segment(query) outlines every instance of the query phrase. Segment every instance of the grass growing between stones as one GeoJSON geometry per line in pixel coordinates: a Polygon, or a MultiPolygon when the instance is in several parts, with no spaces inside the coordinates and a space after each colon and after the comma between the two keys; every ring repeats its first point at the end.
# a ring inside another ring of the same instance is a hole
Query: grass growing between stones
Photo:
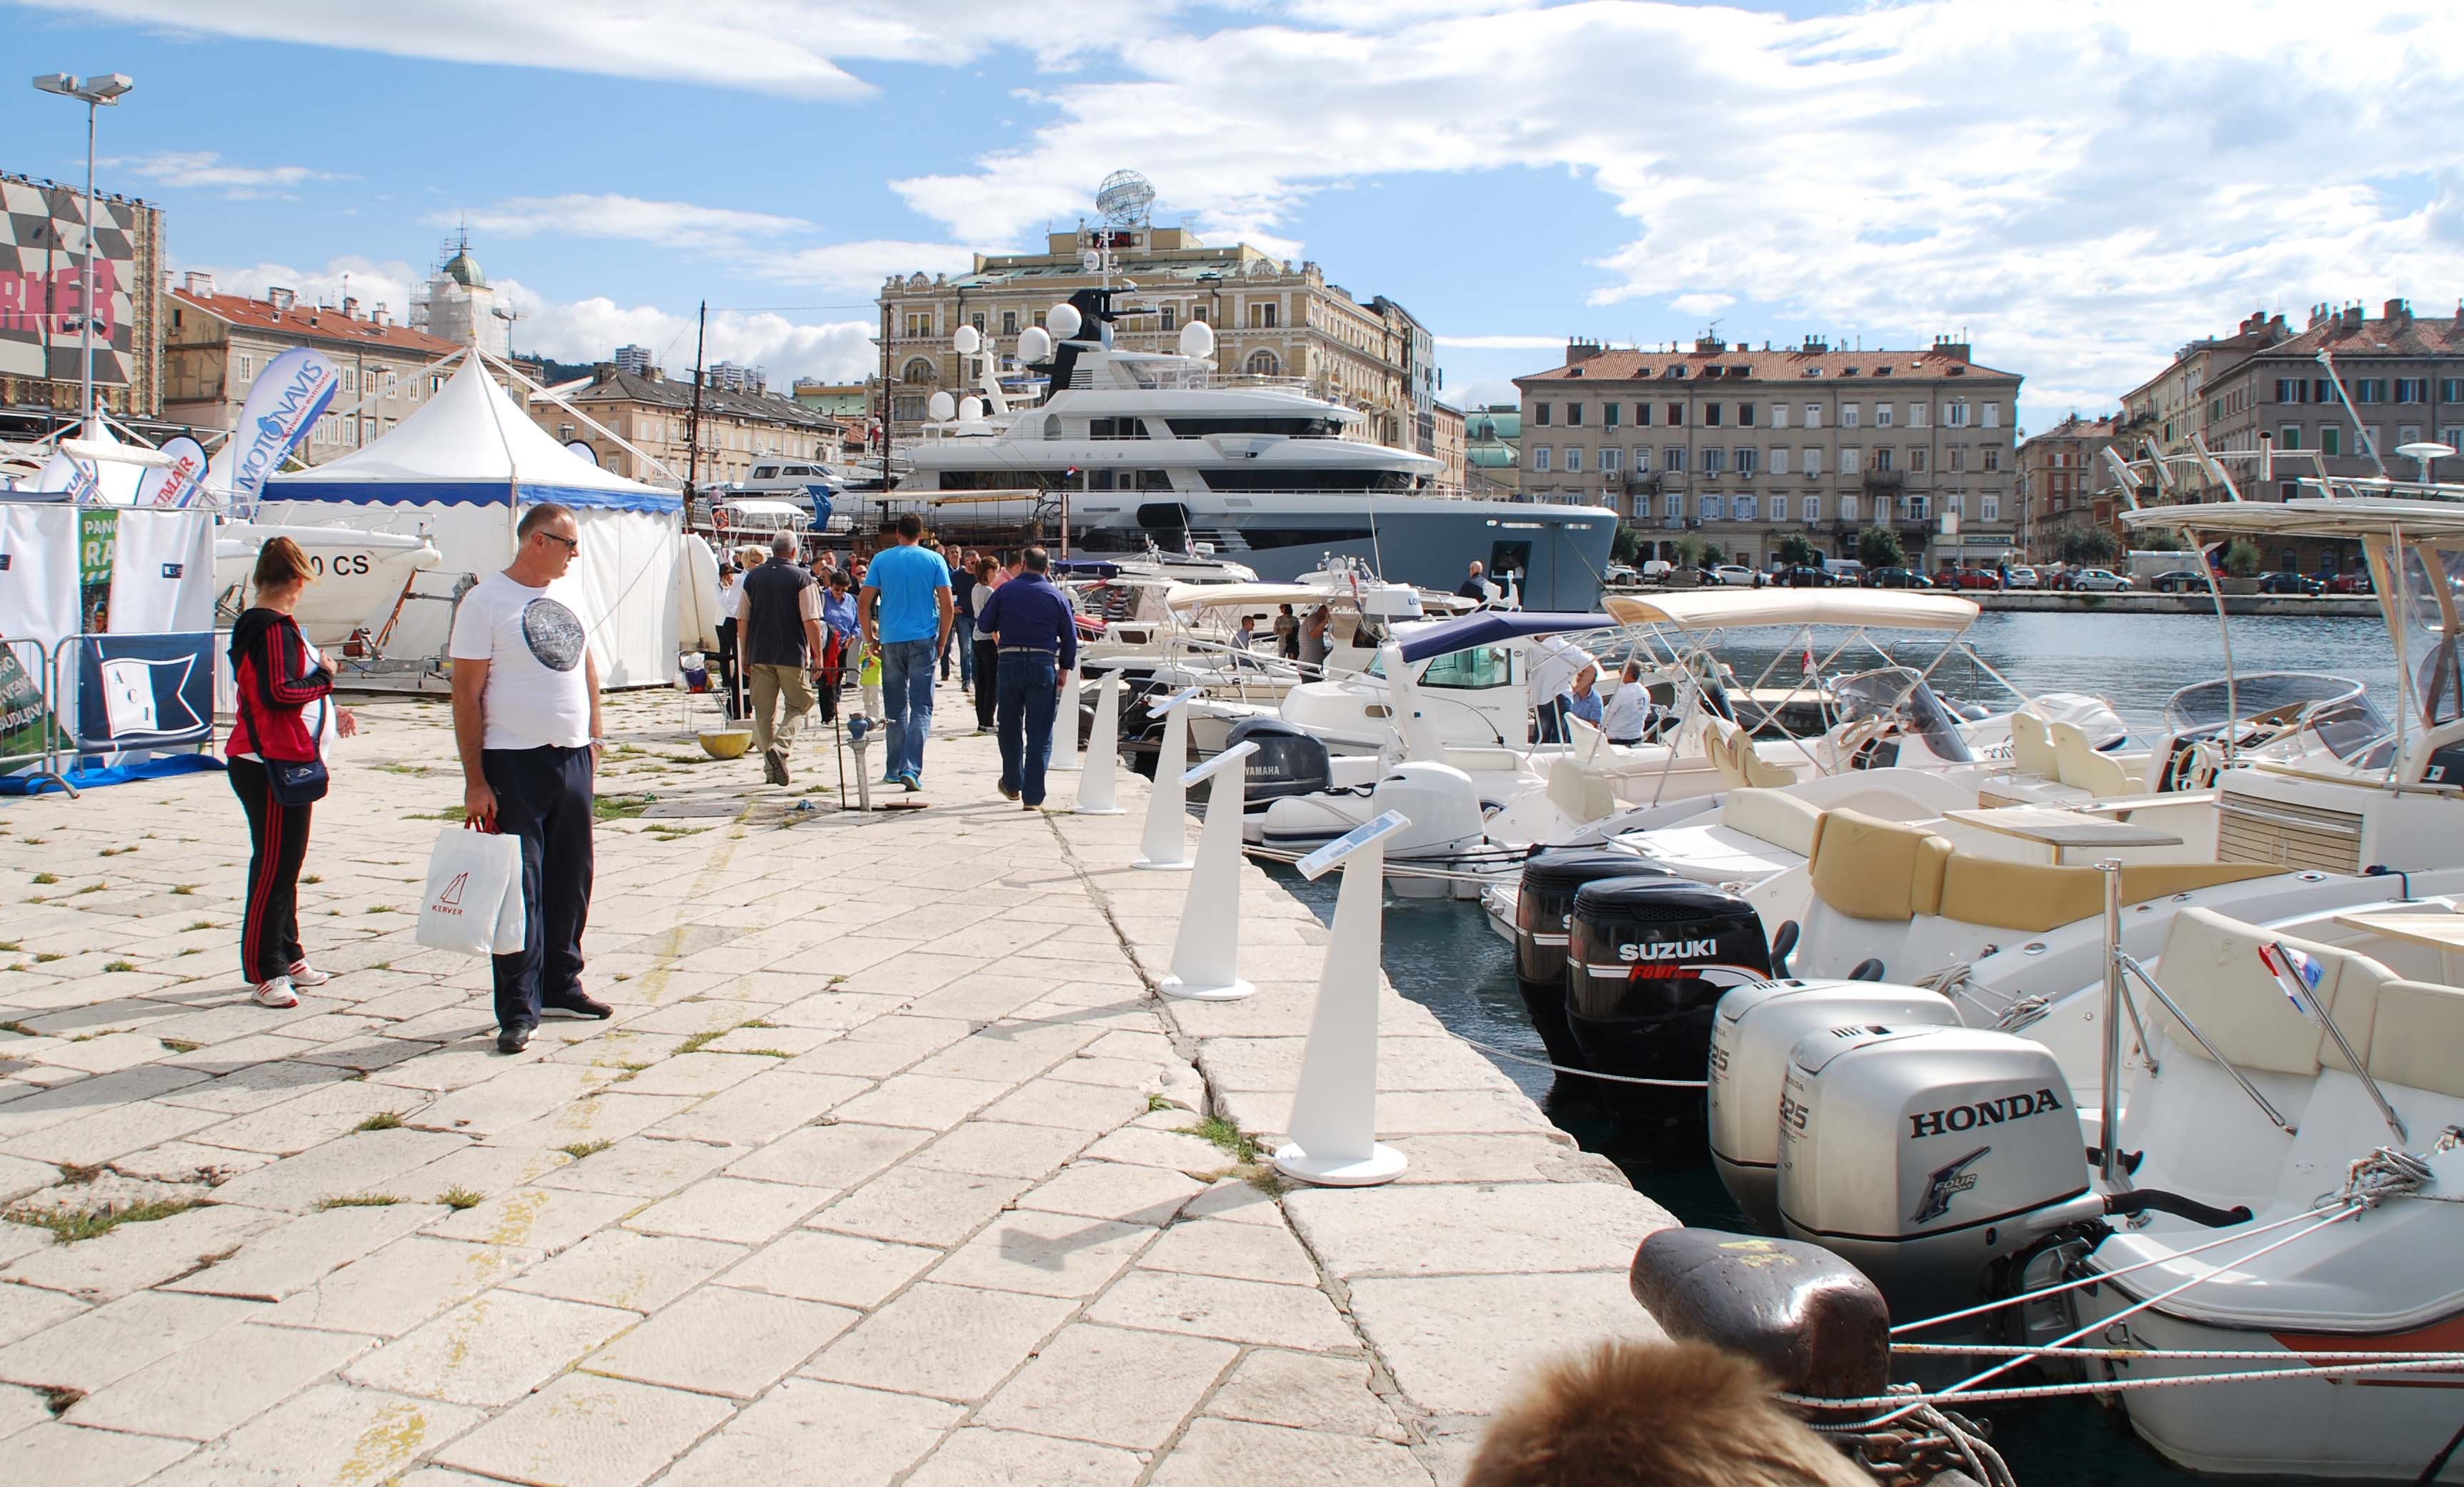
{"type": "Polygon", "coordinates": [[[354,1130],[361,1132],[371,1132],[398,1128],[404,1124],[400,1113],[388,1111],[371,1115],[361,1122],[354,1130]]]}
{"type": "Polygon", "coordinates": [[[637,818],[649,802],[648,796],[621,795],[597,795],[593,801],[594,818],[600,822],[637,818]]]}
{"type": "Polygon", "coordinates": [[[392,1206],[402,1201],[395,1196],[377,1194],[328,1197],[319,1201],[315,1207],[320,1211],[345,1208],[377,1207],[392,1206]]]}
{"type": "Polygon", "coordinates": [[[569,1143],[560,1148],[575,1160],[582,1160],[607,1148],[612,1143],[605,1140],[592,1140],[569,1143]]]}
{"type": "Polygon", "coordinates": [[[438,1194],[435,1201],[458,1211],[475,1207],[485,1201],[485,1195],[466,1187],[457,1186],[438,1194]]]}
{"type": "Polygon", "coordinates": [[[47,872],[38,872],[33,876],[32,882],[37,885],[47,885],[55,884],[58,880],[57,875],[47,872]]]}
{"type": "Polygon", "coordinates": [[[691,1054],[700,1052],[711,1043],[726,1035],[735,1029],[728,1029],[698,1032],[686,1037],[679,1046],[678,1054],[691,1054]]]}
{"type": "Polygon", "coordinates": [[[159,1040],[164,1048],[175,1054],[185,1054],[194,1052],[204,1045],[186,1039],[165,1038],[159,1040]]]}
{"type": "Polygon", "coordinates": [[[1195,1124],[1178,1128],[1178,1133],[1194,1136],[1211,1143],[1232,1159],[1234,1165],[1215,1173],[1202,1174],[1207,1181],[1219,1181],[1226,1177],[1239,1178],[1268,1196],[1278,1196],[1289,1187],[1265,1160],[1264,1148],[1255,1134],[1243,1132],[1233,1122],[1217,1116],[1206,1116],[1195,1124]]]}
{"type": "Polygon", "coordinates": [[[200,885],[196,884],[174,884],[169,891],[174,896],[186,897],[192,896],[200,885]]]}
{"type": "Polygon", "coordinates": [[[203,930],[209,930],[217,927],[213,921],[201,920],[189,923],[184,932],[193,932],[203,930]]]}
{"type": "Polygon", "coordinates": [[[139,968],[134,963],[124,960],[115,960],[106,964],[103,969],[106,973],[117,972],[134,972],[139,968]]]}
{"type": "Polygon", "coordinates": [[[101,1236],[122,1224],[147,1222],[168,1218],[197,1206],[192,1199],[161,1199],[76,1210],[14,1209],[4,1215],[10,1222],[50,1230],[59,1243],[74,1243],[101,1236]]]}

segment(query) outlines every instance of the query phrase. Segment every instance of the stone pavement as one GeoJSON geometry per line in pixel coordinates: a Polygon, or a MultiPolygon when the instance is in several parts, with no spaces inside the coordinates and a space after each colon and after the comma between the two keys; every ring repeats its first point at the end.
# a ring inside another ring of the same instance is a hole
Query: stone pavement
{"type": "MultiPolygon", "coordinates": [[[[1284,1189],[1254,1164],[1287,1116],[1325,937],[1312,916],[1253,865],[1243,877],[1244,1003],[1157,1000],[1187,878],[1133,870],[1144,783],[1123,777],[1124,818],[1032,814],[999,799],[990,739],[935,736],[924,812],[866,816],[828,809],[826,750],[804,744],[792,788],[760,787],[758,763],[703,761],[669,698],[612,699],[587,986],[618,1008],[611,1023],[551,1020],[523,1056],[495,1054],[483,963],[417,947],[411,932],[428,848],[461,796],[443,703],[394,699],[362,707],[366,736],[341,746],[302,878],[302,938],[336,979],[286,1011],[253,1006],[234,965],[245,827],[219,773],[0,805],[0,1202],[18,1222],[0,1223],[0,1481],[55,1483],[1452,1483],[1517,1365],[1606,1333],[1653,1334],[1622,1279],[1636,1242],[1668,1217],[1556,1131],[1512,1085],[1419,1007],[1381,988],[1380,1133],[1412,1158],[1406,1178],[1383,1189],[1284,1189]],[[110,1211],[128,1218],[94,1237],[55,1238],[110,1211]]],[[[938,717],[962,727],[955,685],[938,717]]]]}

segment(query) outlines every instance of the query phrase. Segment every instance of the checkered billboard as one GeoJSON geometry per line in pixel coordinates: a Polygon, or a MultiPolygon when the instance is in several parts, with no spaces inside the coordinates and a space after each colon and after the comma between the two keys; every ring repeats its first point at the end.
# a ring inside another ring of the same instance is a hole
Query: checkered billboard
{"type": "Polygon", "coordinates": [[[135,202],[98,200],[99,225],[89,235],[83,193],[76,189],[0,177],[0,375],[75,382],[82,375],[81,345],[84,262],[90,236],[95,246],[95,381],[121,385],[130,381],[133,319],[132,291],[140,285],[135,259],[141,206],[135,202]]]}

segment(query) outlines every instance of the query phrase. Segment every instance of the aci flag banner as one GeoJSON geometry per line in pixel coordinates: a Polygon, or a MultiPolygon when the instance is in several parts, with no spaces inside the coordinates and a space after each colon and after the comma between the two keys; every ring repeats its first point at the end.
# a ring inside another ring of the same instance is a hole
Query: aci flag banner
{"type": "Polygon", "coordinates": [[[326,358],[309,347],[297,347],[277,357],[257,374],[231,437],[213,463],[213,484],[228,491],[229,503],[236,510],[253,509],[265,480],[308,435],[333,401],[340,383],[336,369],[326,358]]]}
{"type": "Polygon", "coordinates": [[[114,752],[204,743],[211,736],[214,633],[207,633],[84,636],[76,647],[80,671],[77,711],[78,748],[85,753],[114,752]]]}
{"type": "Polygon", "coordinates": [[[183,435],[165,440],[157,452],[173,462],[168,467],[147,468],[140,481],[134,503],[139,506],[186,507],[195,503],[202,494],[208,460],[203,448],[192,438],[183,435]]]}

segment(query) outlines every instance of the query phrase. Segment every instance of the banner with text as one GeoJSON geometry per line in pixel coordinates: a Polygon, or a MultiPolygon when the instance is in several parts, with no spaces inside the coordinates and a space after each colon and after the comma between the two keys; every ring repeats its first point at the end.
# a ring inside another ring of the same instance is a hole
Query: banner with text
{"type": "Polygon", "coordinates": [[[330,408],[339,387],[339,376],[330,360],[304,345],[282,353],[257,373],[231,437],[211,462],[208,482],[225,495],[235,511],[253,510],[267,477],[279,469],[285,457],[310,434],[316,422],[330,408]]]}

